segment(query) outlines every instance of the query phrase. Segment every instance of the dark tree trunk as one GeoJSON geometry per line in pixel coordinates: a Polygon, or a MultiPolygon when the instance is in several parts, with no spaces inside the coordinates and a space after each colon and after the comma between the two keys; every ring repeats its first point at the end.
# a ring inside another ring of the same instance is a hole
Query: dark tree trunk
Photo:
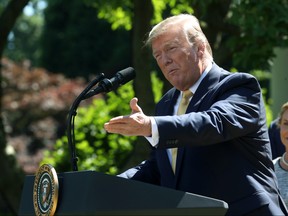
{"type": "MultiPolygon", "coordinates": [[[[150,21],[152,20],[153,12],[153,8],[151,0],[142,1],[141,0],[134,1],[134,11],[132,36],[133,40],[132,50],[133,56],[133,65],[135,69],[136,73],[136,77],[134,81],[134,88],[136,97],[139,99],[139,104],[143,110],[146,115],[151,115],[154,111],[154,106],[155,106],[153,93],[152,91],[150,73],[152,69],[151,64],[151,51],[147,47],[143,47],[146,35],[150,31],[151,27],[150,21]]],[[[124,169],[128,168],[137,164],[146,158],[147,158],[149,151],[149,145],[145,139],[141,137],[139,137],[130,158],[127,163],[124,169]]]]}
{"type": "MultiPolygon", "coordinates": [[[[23,183],[23,179],[24,175],[18,168],[15,162],[14,156],[7,155],[5,151],[6,147],[6,140],[4,127],[3,123],[2,112],[2,88],[0,88],[0,170],[1,174],[0,181],[0,214],[10,214],[17,215],[18,209],[20,203],[21,193],[23,183]]],[[[2,59],[2,55],[7,42],[7,38],[9,33],[12,29],[17,19],[21,14],[23,9],[27,4],[30,0],[11,0],[6,7],[0,17],[0,60],[2,59]]],[[[0,64],[0,83],[2,83],[1,66],[1,61],[0,64]]]]}

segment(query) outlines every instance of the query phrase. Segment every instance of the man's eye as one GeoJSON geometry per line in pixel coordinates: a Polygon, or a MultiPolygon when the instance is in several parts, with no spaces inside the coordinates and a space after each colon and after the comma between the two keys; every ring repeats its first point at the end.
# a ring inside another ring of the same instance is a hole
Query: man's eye
{"type": "Polygon", "coordinates": [[[155,55],[154,57],[156,60],[160,58],[160,55],[155,55]]]}
{"type": "Polygon", "coordinates": [[[282,125],[286,127],[288,126],[288,121],[284,120],[283,120],[281,124],[282,125]]]}
{"type": "Polygon", "coordinates": [[[174,47],[171,47],[167,50],[171,51],[177,48],[173,46],[174,47]]]}

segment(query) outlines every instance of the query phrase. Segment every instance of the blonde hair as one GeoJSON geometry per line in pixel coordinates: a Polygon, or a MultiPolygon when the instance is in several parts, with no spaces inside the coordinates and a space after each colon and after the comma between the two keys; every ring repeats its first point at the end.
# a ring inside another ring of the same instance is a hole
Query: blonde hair
{"type": "Polygon", "coordinates": [[[188,41],[192,44],[194,44],[198,45],[202,42],[205,46],[205,57],[210,60],[212,61],[213,59],[213,55],[211,47],[207,39],[200,26],[199,20],[194,16],[193,15],[185,14],[181,14],[179,15],[178,15],[167,18],[161,22],[154,26],[150,32],[145,44],[151,46],[151,44],[153,40],[169,30],[169,27],[177,25],[177,26],[181,27],[188,41]]]}
{"type": "Polygon", "coordinates": [[[287,102],[283,104],[280,111],[278,123],[278,126],[280,126],[283,116],[284,113],[287,109],[288,111],[288,102],[287,102]]]}

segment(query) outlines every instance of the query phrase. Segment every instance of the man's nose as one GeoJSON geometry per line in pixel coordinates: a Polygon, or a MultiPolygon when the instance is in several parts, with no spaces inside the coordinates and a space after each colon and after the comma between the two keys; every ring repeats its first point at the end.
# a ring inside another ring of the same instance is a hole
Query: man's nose
{"type": "Polygon", "coordinates": [[[169,65],[172,61],[172,60],[169,55],[168,55],[164,53],[162,57],[163,63],[165,66],[169,65]]]}

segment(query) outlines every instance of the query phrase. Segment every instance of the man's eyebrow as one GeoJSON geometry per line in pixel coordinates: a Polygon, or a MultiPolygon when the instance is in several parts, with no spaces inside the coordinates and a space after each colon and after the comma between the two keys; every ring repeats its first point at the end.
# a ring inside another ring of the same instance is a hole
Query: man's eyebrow
{"type": "MultiPolygon", "coordinates": [[[[172,40],[171,40],[163,43],[163,48],[166,48],[170,46],[176,45],[180,45],[180,43],[178,39],[177,38],[172,40]]],[[[153,51],[152,54],[154,57],[156,52],[157,54],[158,50],[157,50],[155,51],[153,51]]]]}

